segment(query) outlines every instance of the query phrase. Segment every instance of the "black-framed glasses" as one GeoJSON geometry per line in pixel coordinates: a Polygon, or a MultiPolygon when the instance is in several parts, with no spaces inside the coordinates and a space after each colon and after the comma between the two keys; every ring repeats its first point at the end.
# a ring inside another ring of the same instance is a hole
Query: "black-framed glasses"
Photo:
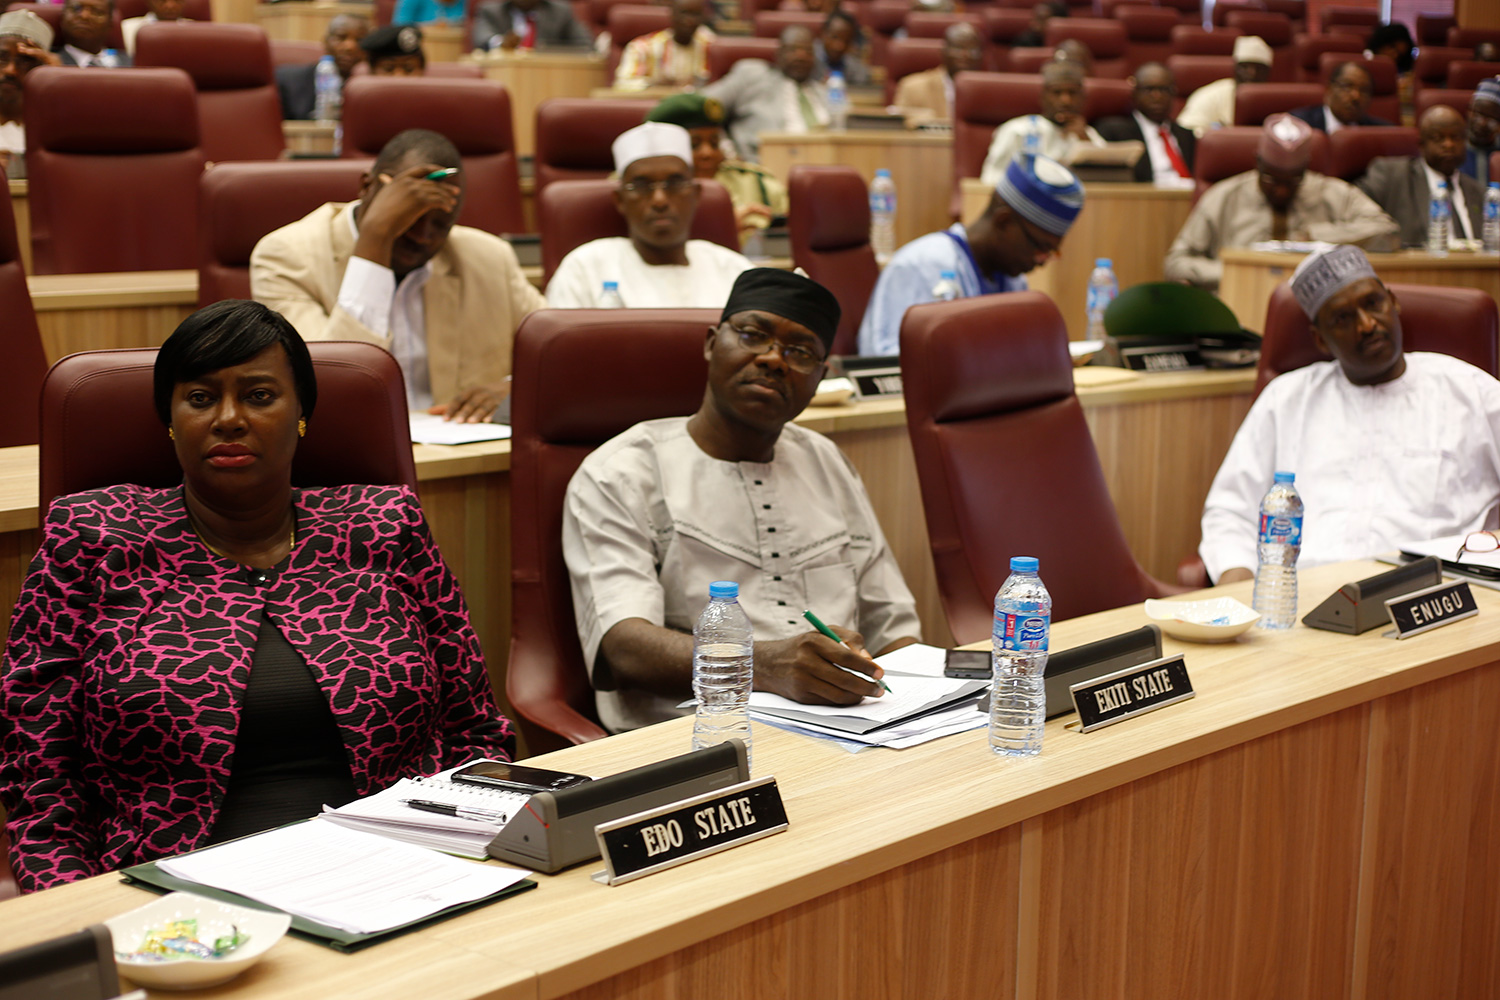
{"type": "Polygon", "coordinates": [[[824,363],[824,359],[818,356],[808,349],[799,345],[784,343],[765,331],[757,328],[744,328],[727,322],[723,325],[736,335],[741,347],[757,356],[766,353],[774,344],[787,367],[802,374],[810,374],[824,363]]]}
{"type": "Polygon", "coordinates": [[[1460,547],[1453,561],[1459,563],[1466,552],[1476,554],[1488,554],[1500,549],[1500,538],[1494,531],[1486,530],[1468,534],[1460,547]]]}
{"type": "Polygon", "coordinates": [[[682,194],[691,188],[695,182],[692,178],[677,176],[662,180],[649,180],[642,177],[620,184],[620,190],[626,194],[636,197],[649,197],[658,191],[663,191],[670,196],[682,194]]]}

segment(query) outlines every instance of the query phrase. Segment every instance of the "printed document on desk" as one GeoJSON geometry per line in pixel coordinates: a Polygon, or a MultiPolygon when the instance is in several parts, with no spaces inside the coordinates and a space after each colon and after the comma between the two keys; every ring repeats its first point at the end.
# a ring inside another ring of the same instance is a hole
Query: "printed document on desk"
{"type": "Polygon", "coordinates": [[[856,706],[842,706],[801,704],[768,692],[752,692],[750,706],[752,716],[773,716],[794,722],[854,733],[866,733],[919,717],[976,697],[988,687],[988,682],[979,680],[957,680],[944,677],[903,676],[889,679],[893,690],[879,698],[867,698],[856,706]]]}
{"type": "Polygon", "coordinates": [[[459,445],[487,441],[510,439],[512,431],[508,424],[484,423],[461,423],[446,421],[441,416],[414,412],[409,415],[411,439],[415,444],[459,445]]]}

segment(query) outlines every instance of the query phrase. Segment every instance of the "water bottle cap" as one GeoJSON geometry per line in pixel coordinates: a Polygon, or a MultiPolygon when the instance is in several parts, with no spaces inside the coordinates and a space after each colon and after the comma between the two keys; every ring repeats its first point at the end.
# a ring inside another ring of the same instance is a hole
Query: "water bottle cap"
{"type": "Polygon", "coordinates": [[[608,280],[603,282],[603,289],[606,291],[618,291],[618,281],[608,280]]]}
{"type": "Polygon", "coordinates": [[[737,582],[731,581],[715,581],[710,584],[709,592],[711,598],[724,598],[735,599],[738,595],[738,586],[737,582]]]}
{"type": "Polygon", "coordinates": [[[1108,268],[1112,268],[1112,260],[1109,258],[1101,258],[1096,258],[1095,265],[1097,267],[1108,268]]]}
{"type": "Polygon", "coordinates": [[[841,82],[845,79],[841,71],[837,70],[831,70],[829,73],[829,81],[837,80],[841,82]]]}
{"type": "Polygon", "coordinates": [[[875,173],[875,176],[880,177],[890,177],[891,175],[890,170],[886,168],[878,168],[875,173]]]}
{"type": "Polygon", "coordinates": [[[1274,483],[1295,483],[1295,473],[1289,472],[1281,472],[1279,471],[1274,473],[1274,483]]]}
{"type": "Polygon", "coordinates": [[[956,272],[951,270],[943,270],[941,273],[941,279],[950,281],[956,280],[956,272]]]}
{"type": "Polygon", "coordinates": [[[1493,180],[1488,182],[1488,187],[1492,189],[1500,189],[1500,180],[1493,180]]]}
{"type": "Polygon", "coordinates": [[[1039,561],[1037,557],[1023,556],[1016,556],[1011,558],[1010,563],[1010,568],[1011,572],[1033,573],[1038,572],[1039,566],[1039,561]]]}

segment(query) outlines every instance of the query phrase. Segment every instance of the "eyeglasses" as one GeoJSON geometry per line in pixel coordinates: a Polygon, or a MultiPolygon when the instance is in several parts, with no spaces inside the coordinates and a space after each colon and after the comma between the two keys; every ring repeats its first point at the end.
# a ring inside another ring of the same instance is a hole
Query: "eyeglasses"
{"type": "Polygon", "coordinates": [[[648,197],[661,190],[670,196],[682,194],[692,187],[695,182],[692,178],[677,176],[663,180],[656,181],[640,178],[621,184],[619,189],[626,194],[636,197],[648,197]]]}
{"type": "Polygon", "coordinates": [[[1385,313],[1389,306],[1390,299],[1386,290],[1382,288],[1371,292],[1355,305],[1341,309],[1329,315],[1320,325],[1329,331],[1340,333],[1349,333],[1355,330],[1359,323],[1361,316],[1374,316],[1385,313]]]}
{"type": "Polygon", "coordinates": [[[1500,538],[1491,530],[1469,533],[1455,556],[1453,562],[1460,562],[1465,552],[1477,554],[1483,554],[1493,552],[1500,548],[1500,538]]]}
{"type": "Polygon", "coordinates": [[[757,356],[765,353],[774,345],[789,368],[802,374],[810,374],[823,364],[823,360],[808,349],[798,345],[790,345],[778,340],[769,333],[760,329],[739,327],[729,323],[725,323],[729,330],[737,336],[741,347],[757,356]]]}

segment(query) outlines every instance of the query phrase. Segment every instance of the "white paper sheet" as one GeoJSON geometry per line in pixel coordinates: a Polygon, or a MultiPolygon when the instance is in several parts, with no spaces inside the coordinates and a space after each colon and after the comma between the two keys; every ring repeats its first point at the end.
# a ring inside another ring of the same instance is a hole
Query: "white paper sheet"
{"type": "Polygon", "coordinates": [[[920,643],[913,643],[876,658],[874,662],[885,670],[905,674],[911,674],[929,677],[942,677],[946,662],[947,650],[943,648],[920,643]]]}
{"type": "Polygon", "coordinates": [[[528,876],[518,869],[476,864],[314,819],[158,863],[160,868],[180,878],[228,890],[318,922],[358,933],[373,933],[422,919],[449,907],[496,893],[528,876]]]}
{"type": "Polygon", "coordinates": [[[866,698],[858,705],[844,706],[802,704],[768,692],[753,692],[750,699],[751,710],[787,710],[820,716],[857,718],[869,721],[883,722],[901,718],[953,694],[966,685],[971,685],[973,681],[936,677],[903,677],[886,679],[892,690],[878,698],[866,698]]]}
{"type": "Polygon", "coordinates": [[[409,417],[411,438],[414,443],[429,444],[456,445],[495,440],[504,440],[511,438],[511,427],[507,424],[485,423],[458,423],[445,421],[442,417],[424,413],[410,413],[409,417]]]}

